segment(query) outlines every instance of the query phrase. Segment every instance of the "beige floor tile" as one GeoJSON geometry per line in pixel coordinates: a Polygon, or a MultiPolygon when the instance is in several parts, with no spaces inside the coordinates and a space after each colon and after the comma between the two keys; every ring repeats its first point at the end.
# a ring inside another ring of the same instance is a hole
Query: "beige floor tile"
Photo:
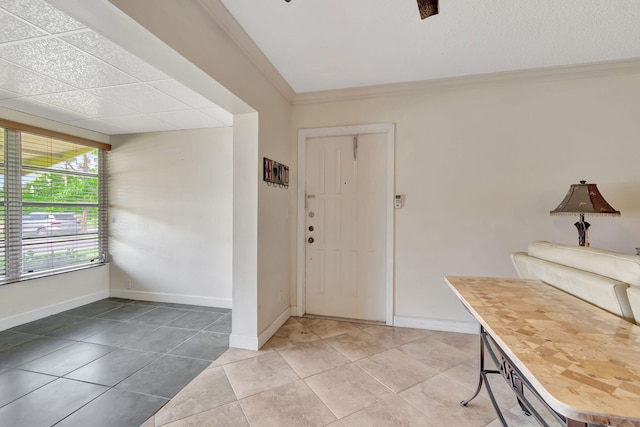
{"type": "Polygon", "coordinates": [[[342,418],[368,406],[393,394],[390,390],[354,364],[348,364],[308,378],[305,381],[310,387],[338,418],[342,418]]]}
{"type": "Polygon", "coordinates": [[[298,318],[298,321],[321,338],[324,339],[343,334],[351,331],[360,329],[355,324],[348,322],[325,319],[309,318],[298,318]]]}
{"type": "Polygon", "coordinates": [[[240,403],[252,427],[315,426],[324,426],[333,422],[337,419],[304,382],[300,380],[241,400],[240,403]]]}
{"type": "Polygon", "coordinates": [[[357,365],[393,391],[397,393],[438,374],[438,371],[423,364],[409,357],[397,349],[392,349],[356,362],[357,365]]]}
{"type": "Polygon", "coordinates": [[[417,329],[382,326],[373,326],[362,329],[371,335],[375,338],[385,343],[390,347],[397,347],[433,334],[433,332],[431,331],[417,329]]]}
{"type": "Polygon", "coordinates": [[[400,393],[401,398],[425,414],[432,420],[455,420],[456,427],[481,427],[492,421],[496,415],[490,402],[482,397],[478,396],[465,407],[459,405],[461,395],[466,396],[471,391],[441,374],[400,393]]]}
{"type": "Polygon", "coordinates": [[[449,332],[436,332],[432,337],[455,348],[466,353],[471,356],[476,356],[479,352],[479,334],[469,334],[449,332]]]}
{"type": "MultiPolygon", "coordinates": [[[[503,411],[503,415],[509,427],[535,427],[540,426],[533,417],[527,416],[517,407],[512,409],[508,411],[503,411]]],[[[500,420],[496,417],[494,420],[485,427],[502,427],[500,420]]],[[[550,425],[557,425],[555,423],[550,425]]]]}
{"type": "Polygon", "coordinates": [[[236,401],[236,397],[230,384],[222,367],[205,370],[173,398],[156,414],[155,419],[156,426],[160,426],[184,418],[236,401]]]}
{"type": "Polygon", "coordinates": [[[384,400],[376,403],[341,420],[345,427],[384,427],[391,426],[422,427],[437,426],[441,425],[440,420],[435,423],[431,424],[425,415],[405,402],[397,396],[394,395],[384,400]]]}
{"type": "Polygon", "coordinates": [[[279,353],[296,372],[302,378],[310,376],[351,362],[347,358],[327,344],[323,341],[319,340],[308,343],[304,343],[289,349],[281,350],[279,353]]]}
{"type": "Polygon", "coordinates": [[[234,348],[230,348],[224,353],[209,366],[209,368],[213,368],[217,367],[258,356],[272,351],[274,350],[264,350],[256,351],[234,348]]]}
{"type": "Polygon", "coordinates": [[[155,427],[155,423],[154,416],[152,416],[139,427],[155,427]]]}
{"type": "MultiPolygon", "coordinates": [[[[464,362],[454,367],[443,372],[444,375],[457,382],[474,391],[477,387],[479,372],[479,363],[477,358],[464,362]]],[[[501,375],[489,375],[489,380],[494,396],[500,407],[505,411],[510,409],[516,402],[516,396],[509,388],[506,382],[501,375]]],[[[484,384],[479,395],[487,399],[490,399],[485,385],[484,384]]],[[[493,362],[489,360],[485,360],[485,369],[494,369],[493,362]]],[[[465,399],[471,395],[462,397],[465,399]]]]}
{"type": "Polygon", "coordinates": [[[339,420],[336,421],[332,423],[324,427],[344,427],[344,424],[339,420]]]}
{"type": "Polygon", "coordinates": [[[249,424],[238,402],[232,402],[232,403],[191,416],[166,425],[166,427],[249,427],[249,424]]]}
{"type": "Polygon", "coordinates": [[[354,361],[382,352],[390,348],[388,345],[376,339],[372,336],[362,330],[355,330],[350,332],[326,339],[325,341],[352,361],[354,361]]]}
{"type": "Polygon", "coordinates": [[[229,364],[222,366],[236,395],[239,399],[277,387],[281,386],[299,379],[298,375],[294,372],[284,359],[276,352],[272,352],[260,356],[229,364]]]}
{"type": "Polygon", "coordinates": [[[432,335],[425,338],[400,346],[398,349],[410,357],[441,372],[458,365],[463,362],[474,358],[476,355],[467,353],[433,338],[436,336],[432,335]]]}
{"type": "Polygon", "coordinates": [[[263,346],[262,350],[279,350],[292,347],[302,343],[312,342],[320,339],[319,337],[301,324],[291,324],[282,326],[267,343],[263,346]]]}
{"type": "Polygon", "coordinates": [[[297,317],[289,317],[285,323],[284,322],[283,326],[299,324],[300,323],[297,317]]]}

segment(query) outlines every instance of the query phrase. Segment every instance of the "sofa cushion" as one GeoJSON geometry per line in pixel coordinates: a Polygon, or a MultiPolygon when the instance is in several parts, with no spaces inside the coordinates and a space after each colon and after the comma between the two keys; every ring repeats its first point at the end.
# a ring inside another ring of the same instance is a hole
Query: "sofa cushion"
{"type": "MultiPolygon", "coordinates": [[[[512,261],[520,278],[540,280],[625,319],[634,322],[634,317],[627,295],[628,284],[621,281],[575,268],[531,256],[525,253],[518,252],[511,255],[512,261]]],[[[636,307],[640,310],[640,304],[636,307]]]]}
{"type": "Polygon", "coordinates": [[[529,243],[528,252],[530,256],[560,264],[577,269],[608,277],[636,286],[640,286],[640,256],[624,254],[607,250],[560,244],[543,241],[529,243]]]}

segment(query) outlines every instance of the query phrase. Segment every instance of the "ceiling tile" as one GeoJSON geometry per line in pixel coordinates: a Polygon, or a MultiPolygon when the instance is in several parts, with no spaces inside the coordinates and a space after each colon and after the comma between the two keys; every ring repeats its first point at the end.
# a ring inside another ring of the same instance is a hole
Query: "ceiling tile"
{"type": "Polygon", "coordinates": [[[2,23],[0,26],[0,43],[15,41],[46,35],[47,33],[31,25],[0,9],[0,22],[2,23]]]}
{"type": "Polygon", "coordinates": [[[23,19],[52,34],[75,30],[85,28],[82,24],[53,7],[43,0],[0,0],[0,6],[23,19]]]}
{"type": "Polygon", "coordinates": [[[2,82],[2,88],[15,92],[21,95],[35,95],[47,93],[69,91],[75,89],[72,87],[56,80],[0,59],[0,82],[2,82]]]}
{"type": "Polygon", "coordinates": [[[62,36],[61,38],[71,44],[95,56],[141,81],[150,81],[168,79],[168,76],[120,47],[114,43],[94,32],[90,30],[84,32],[62,36]]]}
{"type": "Polygon", "coordinates": [[[77,121],[69,122],[69,124],[87,128],[86,125],[100,126],[111,129],[107,134],[139,133],[148,132],[162,131],[179,130],[174,126],[151,117],[143,115],[136,115],[134,116],[124,116],[101,119],[77,121]]]}
{"type": "Polygon", "coordinates": [[[100,118],[117,116],[132,115],[137,114],[131,110],[99,97],[85,91],[73,91],[60,93],[42,95],[33,97],[33,99],[55,106],[63,108],[93,118],[100,118]]]}
{"type": "Polygon", "coordinates": [[[184,111],[166,112],[150,114],[153,117],[175,126],[180,129],[210,128],[215,127],[224,127],[224,125],[211,117],[201,113],[196,110],[188,110],[184,111]]]}
{"type": "Polygon", "coordinates": [[[130,133],[126,130],[111,123],[108,123],[101,119],[90,119],[86,120],[79,120],[69,121],[65,123],[78,127],[101,133],[108,135],[112,135],[126,133],[130,133]]]}
{"type": "Polygon", "coordinates": [[[48,38],[23,43],[0,46],[0,56],[6,60],[72,85],[77,88],[86,88],[101,87],[135,82],[136,80],[124,73],[106,64],[94,57],[75,48],[61,40],[48,38]]]}
{"type": "Polygon", "coordinates": [[[149,84],[166,94],[194,108],[216,108],[219,106],[200,95],[182,84],[174,80],[166,80],[164,81],[151,83],[149,84]]]}
{"type": "Polygon", "coordinates": [[[2,88],[0,88],[0,100],[3,99],[7,99],[19,97],[19,96],[17,93],[6,90],[2,88]]]}
{"type": "Polygon", "coordinates": [[[84,119],[85,117],[79,114],[58,108],[52,106],[29,98],[16,98],[10,99],[0,100],[0,106],[23,112],[48,119],[62,122],[72,120],[84,119]]]}
{"type": "Polygon", "coordinates": [[[133,85],[118,86],[98,89],[92,89],[90,92],[96,95],[110,100],[141,113],[153,113],[167,111],[187,110],[190,107],[162,93],[155,89],[144,84],[135,84],[133,85]]]}
{"type": "Polygon", "coordinates": [[[211,108],[203,109],[199,110],[223,124],[225,126],[233,126],[233,115],[222,108],[218,107],[219,108],[211,108]]]}

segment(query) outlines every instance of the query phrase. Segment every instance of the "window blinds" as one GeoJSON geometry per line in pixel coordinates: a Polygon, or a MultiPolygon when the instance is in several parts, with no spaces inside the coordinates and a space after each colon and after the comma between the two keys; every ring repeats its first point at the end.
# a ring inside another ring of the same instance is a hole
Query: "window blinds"
{"type": "Polygon", "coordinates": [[[0,283],[6,283],[28,277],[37,276],[105,262],[107,251],[107,216],[105,166],[104,150],[58,138],[7,128],[3,129],[1,166],[3,185],[3,191],[0,209],[0,220],[3,224],[0,245],[0,283]]]}

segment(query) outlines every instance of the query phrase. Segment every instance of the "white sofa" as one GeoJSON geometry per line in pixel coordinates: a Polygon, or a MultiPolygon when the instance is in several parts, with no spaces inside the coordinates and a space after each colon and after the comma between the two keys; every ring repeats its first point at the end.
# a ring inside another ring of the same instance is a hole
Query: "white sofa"
{"type": "Polygon", "coordinates": [[[640,256],[593,248],[559,244],[543,241],[537,241],[529,244],[527,253],[517,252],[511,255],[512,262],[520,278],[540,280],[604,309],[629,321],[640,325],[640,256]]]}

